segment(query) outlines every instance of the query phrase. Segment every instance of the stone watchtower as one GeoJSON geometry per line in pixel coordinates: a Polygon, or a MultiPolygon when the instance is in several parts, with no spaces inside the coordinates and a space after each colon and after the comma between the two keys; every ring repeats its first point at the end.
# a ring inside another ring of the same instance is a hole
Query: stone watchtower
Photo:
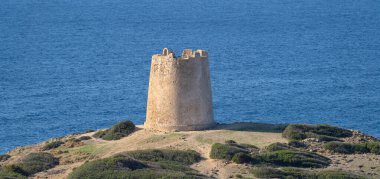
{"type": "Polygon", "coordinates": [[[145,128],[163,131],[177,131],[200,130],[211,127],[215,124],[213,118],[212,100],[209,68],[208,53],[203,50],[198,50],[194,52],[189,49],[183,50],[182,56],[178,57],[168,48],[164,48],[162,54],[157,54],[152,56],[149,85],[146,119],[144,126],[145,128]]]}

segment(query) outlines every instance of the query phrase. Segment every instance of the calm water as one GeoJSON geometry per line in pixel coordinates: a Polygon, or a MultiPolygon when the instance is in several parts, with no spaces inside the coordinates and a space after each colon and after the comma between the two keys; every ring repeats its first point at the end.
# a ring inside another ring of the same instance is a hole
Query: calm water
{"type": "Polygon", "coordinates": [[[179,54],[183,48],[206,49],[210,55],[215,118],[218,122],[252,121],[271,123],[326,123],[356,129],[380,137],[380,3],[375,0],[312,0],[242,0],[238,1],[200,0],[149,0],[124,1],[120,0],[2,0],[0,7],[0,154],[17,146],[35,143],[54,137],[81,131],[108,127],[122,119],[130,119],[139,124],[144,122],[151,54],[159,53],[163,47],[170,47],[179,54]]]}

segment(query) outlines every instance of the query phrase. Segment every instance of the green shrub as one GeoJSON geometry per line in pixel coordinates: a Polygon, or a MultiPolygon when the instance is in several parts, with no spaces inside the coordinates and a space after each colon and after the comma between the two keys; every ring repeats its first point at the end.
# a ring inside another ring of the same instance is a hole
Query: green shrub
{"type": "Polygon", "coordinates": [[[32,153],[22,158],[20,163],[16,164],[16,166],[20,168],[26,175],[30,175],[43,171],[45,171],[59,164],[59,160],[52,155],[48,153],[32,153]]]}
{"type": "Polygon", "coordinates": [[[246,150],[253,150],[260,149],[256,146],[251,144],[238,144],[236,141],[232,140],[227,140],[226,139],[225,144],[232,146],[233,146],[246,150]]]}
{"type": "Polygon", "coordinates": [[[214,143],[211,148],[210,157],[210,158],[217,159],[221,159],[230,161],[231,160],[236,163],[251,163],[251,164],[255,163],[259,163],[260,161],[258,156],[250,155],[251,152],[260,150],[259,149],[259,148],[253,145],[249,144],[239,144],[232,140],[228,140],[227,142],[226,140],[226,144],[214,143]]]}
{"type": "Polygon", "coordinates": [[[80,142],[81,141],[93,139],[89,136],[82,136],[80,137],[79,138],[80,142]]]}
{"type": "Polygon", "coordinates": [[[221,159],[230,161],[236,153],[247,153],[249,152],[245,149],[231,145],[218,143],[214,143],[211,148],[210,157],[210,158],[215,159],[221,159]]]}
{"type": "Polygon", "coordinates": [[[249,154],[243,153],[236,153],[232,158],[231,160],[235,163],[239,164],[248,163],[258,163],[258,161],[254,161],[254,160],[249,154]]]}
{"type": "Polygon", "coordinates": [[[73,173],[69,175],[68,179],[125,179],[179,179],[198,179],[207,178],[200,175],[187,174],[183,172],[167,170],[162,170],[154,169],[146,168],[148,169],[126,170],[109,170],[101,171],[94,169],[87,170],[91,172],[77,174],[75,169],[73,173]]]}
{"type": "Polygon", "coordinates": [[[304,167],[311,167],[316,168],[325,167],[329,165],[331,161],[327,158],[323,156],[313,153],[300,151],[286,150],[277,150],[279,151],[267,152],[260,155],[260,156],[264,162],[282,166],[304,167]]]}
{"type": "Polygon", "coordinates": [[[129,120],[124,120],[126,121],[123,121],[113,126],[112,127],[110,130],[111,133],[119,133],[126,136],[134,132],[135,128],[135,126],[133,122],[129,120]]]}
{"type": "Polygon", "coordinates": [[[280,169],[285,173],[286,177],[287,175],[286,179],[294,178],[307,179],[316,179],[315,176],[315,175],[312,171],[303,169],[296,168],[290,167],[285,167],[280,169]]]}
{"type": "Polygon", "coordinates": [[[309,132],[315,133],[319,135],[324,135],[328,136],[341,138],[346,137],[351,137],[352,135],[352,131],[345,129],[334,126],[327,125],[323,124],[319,124],[321,125],[316,125],[315,128],[311,128],[313,129],[309,132]]]}
{"type": "Polygon", "coordinates": [[[88,162],[77,168],[70,174],[68,178],[72,179],[91,178],[111,178],[115,176],[125,176],[121,174],[124,172],[122,171],[135,170],[144,168],[148,167],[146,165],[142,163],[132,159],[122,156],[114,156],[112,157],[88,162]]]}
{"type": "Polygon", "coordinates": [[[303,170],[295,168],[281,168],[281,169],[269,167],[255,167],[251,172],[255,177],[260,178],[271,178],[288,179],[292,178],[303,179],[365,179],[365,177],[360,176],[352,174],[347,172],[339,171],[313,171],[303,170]]]}
{"type": "Polygon", "coordinates": [[[126,136],[127,135],[120,134],[122,133],[107,132],[103,137],[102,135],[102,139],[107,140],[118,140],[126,136]]]}
{"type": "Polygon", "coordinates": [[[294,150],[294,148],[286,144],[277,142],[275,143],[273,143],[268,146],[267,145],[267,149],[266,147],[267,151],[271,151],[286,150],[294,150]]]}
{"type": "Polygon", "coordinates": [[[231,144],[229,145],[234,146],[240,148],[244,150],[252,151],[260,149],[256,146],[251,144],[231,144]]]}
{"type": "MultiPolygon", "coordinates": [[[[128,172],[126,176],[128,177],[118,177],[119,178],[124,178],[143,179],[200,179],[209,178],[202,175],[198,174],[189,173],[177,171],[168,170],[150,169],[143,169],[139,170],[136,170],[128,172]]],[[[115,177],[111,177],[108,179],[113,179],[117,177],[115,177]]]]}
{"type": "Polygon", "coordinates": [[[46,144],[42,147],[42,150],[50,150],[56,148],[57,148],[63,144],[65,143],[61,141],[53,141],[51,142],[50,142],[46,144]]]}
{"type": "Polygon", "coordinates": [[[239,123],[235,123],[229,126],[228,130],[245,131],[264,132],[271,132],[280,133],[285,129],[288,124],[271,124],[263,123],[245,122],[241,122],[239,123]]]}
{"type": "Polygon", "coordinates": [[[297,140],[289,140],[288,145],[292,147],[299,148],[304,148],[308,146],[304,143],[297,140]]]}
{"type": "Polygon", "coordinates": [[[379,155],[380,155],[380,142],[367,142],[366,144],[366,148],[372,153],[379,155]]]}
{"type": "Polygon", "coordinates": [[[108,128],[107,130],[100,130],[96,132],[93,136],[93,137],[98,138],[102,138],[105,134],[106,136],[107,131],[108,133],[108,128]]]}
{"type": "Polygon", "coordinates": [[[333,126],[327,125],[318,125],[296,124],[289,124],[285,129],[282,134],[285,138],[296,140],[302,140],[308,138],[317,138],[321,140],[331,141],[334,140],[340,140],[336,138],[348,137],[352,136],[352,131],[333,126]]]}
{"type": "Polygon", "coordinates": [[[153,179],[158,178],[181,178],[186,179],[207,178],[204,176],[199,174],[194,170],[183,164],[192,164],[194,160],[199,160],[200,156],[197,152],[195,156],[193,151],[162,150],[145,150],[143,151],[135,151],[122,153],[109,158],[101,159],[86,163],[76,169],[69,175],[68,179],[92,179],[100,178],[104,179],[125,178],[149,178],[153,179]],[[134,159],[131,158],[133,155],[134,159]]]}
{"type": "Polygon", "coordinates": [[[225,143],[228,144],[237,144],[236,141],[232,140],[226,140],[225,143]]]}
{"type": "Polygon", "coordinates": [[[28,155],[21,159],[21,162],[17,163],[18,164],[12,165],[4,166],[0,168],[0,179],[9,179],[16,178],[20,179],[27,178],[26,176],[27,176],[43,171],[47,170],[57,165],[58,163],[58,159],[54,158],[51,154],[47,153],[32,153],[28,155]]]}
{"type": "Polygon", "coordinates": [[[308,138],[308,137],[305,133],[293,131],[285,130],[283,133],[283,137],[287,138],[291,140],[302,140],[308,138]]]}
{"type": "Polygon", "coordinates": [[[331,151],[338,153],[350,154],[359,153],[368,153],[369,151],[366,146],[365,144],[354,144],[339,142],[329,142],[325,144],[324,143],[324,148],[331,151]]]}
{"type": "Polygon", "coordinates": [[[94,134],[94,137],[99,138],[101,138],[105,140],[118,140],[134,132],[135,128],[135,126],[132,121],[128,120],[124,121],[123,121],[113,126],[109,129],[103,131],[99,131],[94,134]]]}
{"type": "Polygon", "coordinates": [[[4,166],[0,168],[0,179],[25,179],[28,178],[24,175],[27,175],[18,167],[14,165],[10,165],[8,166],[4,166]]]}
{"type": "Polygon", "coordinates": [[[325,167],[329,165],[331,161],[327,158],[323,156],[313,153],[298,150],[286,144],[280,143],[274,143],[268,146],[266,152],[260,154],[252,152],[242,147],[238,144],[234,143],[228,144],[224,144],[216,143],[211,146],[210,158],[217,159],[221,159],[238,163],[248,163],[252,164],[261,163],[265,163],[283,166],[306,167],[311,167],[316,168],[325,167]]]}
{"type": "Polygon", "coordinates": [[[255,177],[260,178],[286,178],[286,173],[281,170],[275,168],[269,167],[255,167],[257,168],[253,168],[251,172],[255,177]]]}
{"type": "Polygon", "coordinates": [[[358,153],[358,154],[363,153],[373,153],[379,155],[380,153],[380,142],[370,142],[354,144],[354,143],[334,142],[329,142],[324,145],[325,150],[326,149],[337,153],[351,154],[358,153]]]}
{"type": "Polygon", "coordinates": [[[316,175],[318,179],[365,179],[365,177],[356,175],[354,174],[342,171],[319,171],[321,172],[317,172],[316,175]]]}
{"type": "Polygon", "coordinates": [[[232,140],[227,141],[226,142],[225,141],[226,145],[233,147],[235,147],[247,152],[247,153],[250,152],[259,150],[260,149],[256,146],[251,144],[239,144],[232,140]]]}
{"type": "Polygon", "coordinates": [[[200,161],[201,157],[199,153],[195,151],[191,150],[181,151],[183,150],[178,150],[158,149],[150,149],[148,150],[140,150],[121,153],[121,155],[124,155],[133,158],[137,160],[146,161],[156,162],[169,161],[176,162],[189,165],[200,161]]]}
{"type": "Polygon", "coordinates": [[[4,155],[0,155],[0,162],[2,162],[8,160],[11,156],[7,154],[2,154],[4,155]]]}
{"type": "Polygon", "coordinates": [[[246,163],[247,164],[258,164],[263,162],[263,161],[260,155],[256,154],[254,154],[238,153],[234,155],[231,160],[232,162],[240,164],[246,163]]]}

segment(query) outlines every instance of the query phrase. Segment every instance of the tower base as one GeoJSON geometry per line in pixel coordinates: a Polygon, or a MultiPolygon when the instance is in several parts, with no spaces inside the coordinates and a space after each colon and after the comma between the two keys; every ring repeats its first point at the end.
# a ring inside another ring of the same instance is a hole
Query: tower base
{"type": "Polygon", "coordinates": [[[146,122],[144,124],[144,128],[147,129],[153,130],[166,132],[185,131],[195,131],[204,130],[212,128],[216,126],[216,123],[203,124],[199,125],[169,125],[159,124],[153,125],[146,122]]]}

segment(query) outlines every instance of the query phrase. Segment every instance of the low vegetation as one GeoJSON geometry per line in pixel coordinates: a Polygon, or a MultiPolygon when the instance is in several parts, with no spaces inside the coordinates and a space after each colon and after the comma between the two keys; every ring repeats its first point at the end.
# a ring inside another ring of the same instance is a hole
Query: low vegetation
{"type": "MultiPolygon", "coordinates": [[[[250,144],[240,144],[233,140],[228,140],[223,143],[214,143],[211,147],[210,158],[231,161],[238,164],[253,164],[252,174],[258,178],[283,178],[328,179],[332,178],[353,179],[360,179],[364,177],[341,171],[334,171],[323,169],[316,169],[308,170],[305,168],[321,168],[326,167],[332,163],[330,159],[316,153],[306,151],[303,148],[313,144],[301,140],[308,138],[315,138],[321,141],[325,141],[323,147],[334,152],[347,154],[362,153],[369,153],[380,154],[380,142],[344,143],[341,138],[351,136],[352,132],[348,130],[326,125],[314,125],[293,124],[289,125],[268,125],[266,130],[283,131],[283,136],[289,139],[288,143],[273,143],[262,149],[250,144]]],[[[70,179],[103,178],[107,179],[116,178],[208,178],[189,166],[203,159],[200,154],[195,151],[191,150],[148,149],[124,152],[107,158],[99,159],[87,162],[80,166],[74,169],[72,173],[67,177],[70,179]]],[[[0,166],[0,179],[23,178],[31,177],[33,174],[50,169],[59,164],[59,160],[49,153],[40,152],[42,153],[32,153],[20,159],[18,163],[6,166],[0,166]]],[[[98,154],[109,149],[109,145],[99,145],[82,141],[93,139],[89,136],[75,136],[68,139],[64,138],[58,139],[43,146],[41,150],[49,150],[57,148],[64,144],[64,148],[79,147],[72,150],[79,151],[80,154],[85,154],[91,156],[100,156],[98,154]]],[[[116,140],[129,135],[135,131],[135,125],[130,121],[122,121],[109,129],[96,132],[93,136],[106,140],[116,140]]],[[[168,135],[151,138],[148,141],[162,140],[174,134],[168,134],[168,135]]],[[[259,130],[254,126],[246,125],[238,130],[259,130]]],[[[0,155],[0,161],[6,161],[10,156],[8,155],[0,155]]],[[[245,176],[236,173],[232,177],[240,178],[245,176]]],[[[175,135],[174,139],[182,138],[175,135]]]]}
{"type": "Polygon", "coordinates": [[[277,143],[273,143],[266,147],[266,150],[271,152],[281,150],[295,150],[295,148],[288,145],[288,144],[276,142],[277,143]]]}
{"type": "Polygon", "coordinates": [[[253,145],[247,144],[238,144],[234,141],[230,140],[226,140],[225,144],[218,143],[214,143],[211,148],[210,157],[210,158],[215,159],[220,159],[230,161],[232,161],[239,164],[245,163],[252,164],[260,163],[261,161],[260,156],[253,154],[258,152],[259,148],[253,145]]]}
{"type": "Polygon", "coordinates": [[[70,174],[69,178],[74,179],[79,178],[77,179],[84,178],[116,178],[124,176],[127,177],[128,175],[123,174],[123,171],[127,171],[140,169],[148,167],[146,165],[138,161],[121,156],[115,156],[109,158],[101,159],[86,163],[76,169],[70,174]]]}
{"type": "Polygon", "coordinates": [[[249,152],[250,151],[245,148],[239,147],[233,144],[226,144],[216,143],[212,145],[210,154],[210,158],[215,159],[232,160],[235,154],[241,153],[244,154],[248,154],[249,152]]]}
{"type": "Polygon", "coordinates": [[[82,154],[88,155],[91,156],[95,156],[99,154],[108,150],[110,148],[106,145],[99,145],[91,144],[87,144],[82,146],[79,148],[79,153],[82,154]]]}
{"type": "Polygon", "coordinates": [[[26,175],[30,175],[43,171],[45,171],[59,164],[59,160],[52,155],[48,153],[42,153],[32,153],[28,155],[23,158],[22,159],[20,163],[16,164],[26,175]]]}
{"type": "Polygon", "coordinates": [[[12,165],[4,166],[0,168],[0,178],[2,179],[23,178],[28,178],[26,177],[42,171],[45,171],[55,166],[59,163],[58,159],[52,156],[51,154],[47,153],[32,153],[22,158],[20,162],[12,165]]]}
{"type": "Polygon", "coordinates": [[[82,136],[78,138],[80,141],[83,141],[92,139],[92,137],[88,136],[82,136]]]}
{"type": "Polygon", "coordinates": [[[94,134],[94,137],[99,138],[101,138],[105,140],[118,140],[134,132],[135,128],[135,126],[132,121],[128,120],[125,120],[113,126],[109,129],[103,130],[104,131],[99,131],[94,134]]]}
{"type": "Polygon", "coordinates": [[[366,145],[367,149],[372,153],[377,154],[375,155],[380,155],[380,142],[367,142],[366,145]]]}
{"type": "Polygon", "coordinates": [[[2,162],[8,160],[11,156],[7,154],[2,154],[4,155],[0,155],[0,162],[2,162]]]}
{"type": "Polygon", "coordinates": [[[234,154],[231,160],[233,162],[239,164],[247,163],[248,164],[253,164],[260,163],[261,161],[261,160],[260,156],[256,155],[252,155],[245,153],[237,153],[235,154],[234,154]]]}
{"type": "Polygon", "coordinates": [[[274,178],[285,179],[292,178],[313,179],[365,179],[365,177],[360,176],[350,173],[342,171],[329,170],[325,171],[315,171],[305,170],[294,168],[284,168],[278,169],[280,168],[264,167],[256,167],[251,171],[254,175],[255,177],[260,178],[274,178]]]}
{"type": "Polygon", "coordinates": [[[373,153],[379,155],[380,153],[380,142],[372,142],[360,143],[354,144],[354,143],[334,142],[329,142],[325,144],[324,143],[324,148],[331,151],[338,153],[351,154],[371,153],[373,153]]]}
{"type": "Polygon", "coordinates": [[[242,131],[246,131],[263,132],[270,132],[281,133],[287,126],[287,124],[272,124],[262,123],[246,122],[242,122],[240,123],[236,123],[227,129],[231,130],[242,131]]]}
{"type": "Polygon", "coordinates": [[[42,148],[43,151],[50,150],[56,148],[57,148],[63,144],[65,143],[61,141],[53,141],[51,142],[50,142],[44,145],[42,148]]]}
{"type": "Polygon", "coordinates": [[[277,178],[281,179],[290,178],[307,178],[307,175],[305,171],[297,169],[290,169],[288,170],[284,168],[285,169],[280,169],[269,167],[257,167],[252,169],[251,173],[253,173],[255,177],[260,178],[277,178]]]}
{"type": "Polygon", "coordinates": [[[302,140],[308,138],[316,138],[320,140],[321,141],[340,141],[339,137],[340,138],[348,137],[352,136],[352,131],[334,126],[326,125],[320,124],[322,125],[297,124],[289,124],[282,133],[283,137],[287,138],[291,140],[302,140]]]}
{"type": "Polygon", "coordinates": [[[315,153],[301,151],[287,150],[277,150],[279,151],[267,152],[266,152],[260,155],[261,159],[266,163],[274,164],[276,165],[283,166],[302,167],[306,167],[319,168],[328,166],[331,162],[328,158],[315,153]]]}
{"type": "Polygon", "coordinates": [[[27,179],[27,178],[23,172],[19,167],[12,165],[8,166],[4,166],[0,168],[0,179],[27,179]]]}
{"type": "Polygon", "coordinates": [[[303,148],[308,147],[306,146],[308,145],[303,142],[296,140],[289,140],[288,145],[292,147],[299,148],[303,148]]]}
{"type": "Polygon", "coordinates": [[[366,177],[361,176],[353,174],[348,172],[340,171],[329,170],[327,171],[321,171],[316,173],[315,175],[316,175],[318,179],[366,179],[366,177]]]}
{"type": "Polygon", "coordinates": [[[140,150],[128,152],[121,153],[121,155],[124,155],[137,160],[155,162],[175,162],[188,165],[198,162],[202,159],[201,158],[200,154],[195,151],[191,150],[184,150],[186,151],[179,150],[159,149],[151,149],[147,150],[140,150]]]}
{"type": "Polygon", "coordinates": [[[85,179],[100,178],[104,179],[123,178],[182,178],[186,179],[197,178],[208,178],[199,174],[188,166],[189,165],[200,160],[200,155],[194,151],[163,150],[143,150],[139,151],[126,152],[107,158],[88,162],[77,168],[69,175],[68,179],[85,179]]]}
{"type": "Polygon", "coordinates": [[[246,145],[233,143],[229,141],[225,144],[217,143],[213,144],[211,150],[210,154],[210,158],[216,159],[220,159],[230,161],[237,163],[242,163],[257,164],[255,163],[269,164],[281,166],[306,167],[320,168],[328,166],[332,162],[327,158],[318,154],[299,150],[286,144],[280,143],[274,143],[268,146],[264,152],[260,153],[256,152],[251,148],[247,148],[246,145]]]}

